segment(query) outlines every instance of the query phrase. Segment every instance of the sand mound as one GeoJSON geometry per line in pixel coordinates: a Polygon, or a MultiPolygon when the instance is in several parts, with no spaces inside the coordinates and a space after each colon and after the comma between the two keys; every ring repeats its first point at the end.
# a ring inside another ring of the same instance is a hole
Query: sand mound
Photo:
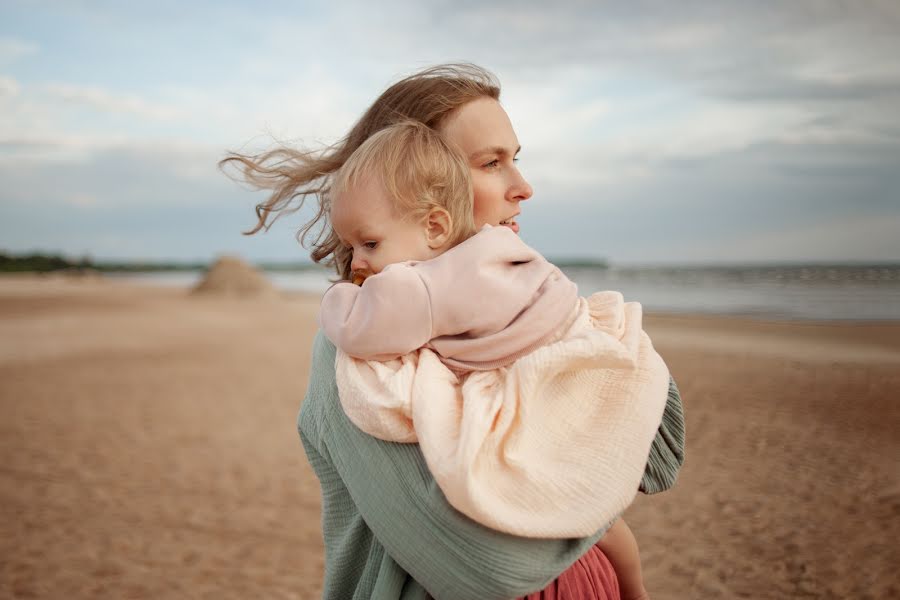
{"type": "Polygon", "coordinates": [[[271,282],[256,268],[238,257],[230,256],[222,256],[216,260],[200,282],[193,288],[192,293],[231,296],[273,296],[277,293],[271,282]]]}

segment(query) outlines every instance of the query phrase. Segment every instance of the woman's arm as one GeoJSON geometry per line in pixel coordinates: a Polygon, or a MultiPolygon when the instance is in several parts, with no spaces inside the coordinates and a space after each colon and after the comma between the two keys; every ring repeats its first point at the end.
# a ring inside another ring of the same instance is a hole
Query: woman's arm
{"type": "Polygon", "coordinates": [[[518,538],[488,529],[472,521],[451,507],[434,481],[417,445],[385,442],[365,434],[353,425],[341,410],[334,378],[335,347],[320,334],[315,341],[307,402],[314,396],[323,411],[321,441],[316,450],[332,463],[369,528],[395,561],[435,597],[451,594],[453,598],[497,599],[521,596],[546,586],[597,541],[603,532],[582,539],[556,540],[518,538]]]}

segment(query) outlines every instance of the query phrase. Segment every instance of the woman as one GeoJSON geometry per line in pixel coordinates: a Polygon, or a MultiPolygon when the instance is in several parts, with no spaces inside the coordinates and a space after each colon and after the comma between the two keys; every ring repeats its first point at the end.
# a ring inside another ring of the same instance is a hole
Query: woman
{"type": "MultiPolygon", "coordinates": [[[[335,348],[320,334],[314,342],[309,387],[297,422],[302,442],[323,489],[323,528],[326,559],[324,598],[353,598],[509,598],[537,592],[528,598],[618,598],[618,587],[610,563],[594,545],[604,531],[583,539],[553,540],[519,538],[489,530],[465,518],[449,506],[431,476],[417,446],[386,443],[359,431],[345,416],[338,401],[334,370],[335,348]]],[[[305,153],[282,148],[254,157],[233,155],[222,162],[236,161],[248,182],[273,191],[269,199],[257,207],[258,223],[250,234],[267,227],[280,215],[296,210],[310,193],[318,198],[319,213],[301,229],[301,242],[318,223],[326,225],[315,240],[312,259],[334,265],[341,278],[350,278],[350,257],[323,219],[329,211],[329,178],[367,137],[399,119],[415,119],[437,130],[462,151],[472,170],[475,224],[505,225],[517,233],[520,203],[530,198],[533,192],[514,164],[520,147],[510,122],[499,101],[499,86],[487,72],[472,65],[443,65],[417,73],[391,86],[373,104],[345,138],[322,153],[305,153]]],[[[641,489],[649,494],[671,487],[683,458],[683,421],[680,399],[673,382],[662,424],[651,451],[641,489]]]]}

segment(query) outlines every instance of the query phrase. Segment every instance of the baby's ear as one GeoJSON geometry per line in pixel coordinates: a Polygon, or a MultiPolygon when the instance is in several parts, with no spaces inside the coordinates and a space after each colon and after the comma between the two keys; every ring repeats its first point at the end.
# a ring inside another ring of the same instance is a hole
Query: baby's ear
{"type": "Polygon", "coordinates": [[[436,250],[442,247],[448,243],[451,237],[452,219],[450,215],[445,209],[439,208],[434,208],[428,215],[425,220],[425,225],[426,239],[429,247],[436,250]]]}

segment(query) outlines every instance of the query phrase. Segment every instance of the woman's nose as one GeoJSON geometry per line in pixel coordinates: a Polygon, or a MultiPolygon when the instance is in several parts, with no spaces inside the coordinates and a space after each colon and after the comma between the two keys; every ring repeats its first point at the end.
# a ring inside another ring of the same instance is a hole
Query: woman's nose
{"type": "Polygon", "coordinates": [[[523,201],[529,199],[532,195],[533,191],[530,185],[522,175],[520,171],[517,168],[513,170],[513,179],[510,186],[507,191],[507,200],[512,201],[523,201]]]}

